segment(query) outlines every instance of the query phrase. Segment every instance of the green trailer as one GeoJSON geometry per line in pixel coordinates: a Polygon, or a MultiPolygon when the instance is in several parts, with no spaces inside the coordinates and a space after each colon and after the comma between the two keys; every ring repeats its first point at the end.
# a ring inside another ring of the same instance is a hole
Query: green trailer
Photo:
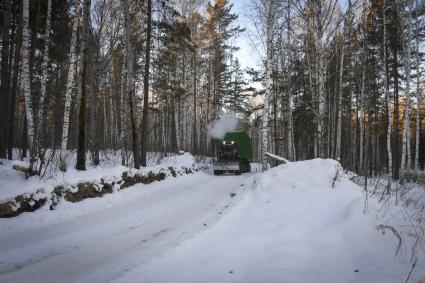
{"type": "Polygon", "coordinates": [[[252,149],[249,135],[244,132],[229,132],[225,134],[224,139],[215,139],[215,156],[213,164],[214,175],[221,175],[227,173],[232,173],[236,175],[243,173],[250,172],[250,163],[252,160],[252,149]]]}

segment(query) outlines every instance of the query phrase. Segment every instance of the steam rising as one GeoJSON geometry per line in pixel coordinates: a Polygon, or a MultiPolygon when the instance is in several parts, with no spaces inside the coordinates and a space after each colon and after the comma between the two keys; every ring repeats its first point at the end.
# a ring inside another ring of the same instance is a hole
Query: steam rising
{"type": "Polygon", "coordinates": [[[238,119],[236,118],[234,114],[226,114],[218,120],[213,121],[213,122],[208,125],[208,133],[210,137],[218,139],[222,139],[227,132],[230,132],[235,131],[236,128],[238,123],[238,119]]]}

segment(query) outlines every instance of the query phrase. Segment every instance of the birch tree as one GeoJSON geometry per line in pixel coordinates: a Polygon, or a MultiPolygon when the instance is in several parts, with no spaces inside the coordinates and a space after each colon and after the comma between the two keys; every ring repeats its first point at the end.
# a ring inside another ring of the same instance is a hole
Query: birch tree
{"type": "Polygon", "coordinates": [[[44,111],[45,105],[44,105],[46,94],[46,87],[48,72],[49,50],[49,45],[50,31],[52,0],[48,0],[46,19],[46,25],[44,37],[44,43],[45,45],[43,54],[42,69],[41,87],[38,108],[37,122],[38,122],[36,133],[37,133],[37,150],[41,159],[43,158],[41,152],[41,148],[43,145],[43,127],[44,111]]]}
{"type": "Polygon", "coordinates": [[[269,122],[269,99],[270,99],[272,84],[271,86],[272,76],[272,63],[273,35],[273,31],[275,19],[275,12],[276,5],[274,0],[263,0],[263,7],[265,8],[266,20],[266,51],[265,74],[265,82],[264,105],[262,117],[262,130],[261,134],[262,138],[261,144],[262,144],[263,169],[267,169],[267,164],[266,159],[264,154],[268,151],[269,145],[268,146],[269,130],[268,126],[269,122]]]}
{"type": "MultiPolygon", "coordinates": [[[[416,173],[418,173],[419,167],[419,154],[420,132],[420,107],[422,99],[421,100],[420,79],[421,72],[420,70],[421,66],[420,65],[420,38],[419,33],[420,27],[419,25],[420,21],[418,17],[416,20],[415,36],[416,36],[415,44],[416,42],[416,48],[415,52],[416,54],[415,58],[416,64],[416,117],[415,150],[415,154],[414,169],[416,173]]],[[[418,9],[419,1],[416,1],[416,9],[418,9]]]]}
{"type": "Polygon", "coordinates": [[[362,13],[364,20],[363,18],[362,33],[363,31],[362,40],[362,62],[361,67],[362,65],[361,85],[359,101],[357,101],[358,105],[358,115],[359,139],[358,170],[363,173],[364,165],[364,149],[365,127],[365,103],[366,81],[366,66],[368,55],[368,47],[366,42],[367,34],[367,6],[368,0],[363,0],[363,9],[362,13]]]}
{"type": "Polygon", "coordinates": [[[152,0],[147,0],[147,22],[146,41],[145,58],[144,81],[144,91],[143,114],[142,126],[141,149],[141,165],[146,167],[146,156],[147,148],[146,150],[147,140],[147,136],[148,132],[147,128],[148,124],[149,99],[149,84],[150,60],[151,44],[152,22],[152,0]]]}
{"type": "Polygon", "coordinates": [[[30,153],[30,173],[33,169],[33,165],[35,161],[34,142],[34,126],[33,111],[31,97],[30,67],[29,64],[29,36],[30,38],[29,29],[29,0],[23,0],[22,5],[22,27],[23,25],[22,32],[22,80],[24,97],[25,105],[25,110],[27,125],[27,136],[30,153]]]}
{"type": "Polygon", "coordinates": [[[69,129],[70,111],[72,99],[72,94],[74,86],[75,74],[75,70],[77,55],[75,49],[76,49],[77,35],[77,31],[79,23],[80,7],[79,1],[76,1],[75,14],[74,22],[73,23],[71,39],[69,55],[69,64],[67,77],[65,97],[64,110],[63,122],[61,144],[60,163],[60,167],[62,171],[67,171],[67,145],[68,143],[69,129]]]}
{"type": "Polygon", "coordinates": [[[315,157],[326,157],[326,137],[325,133],[326,97],[326,68],[328,63],[326,56],[327,50],[330,40],[335,33],[339,21],[335,16],[335,10],[339,0],[322,0],[306,1],[296,0],[294,3],[304,23],[305,33],[310,36],[312,42],[306,45],[306,51],[313,53],[312,59],[308,58],[309,77],[311,74],[311,87],[313,98],[313,102],[315,109],[315,121],[317,128],[314,139],[315,139],[315,157]]]}
{"type": "MultiPolygon", "coordinates": [[[[127,68],[122,68],[122,73],[121,96],[120,105],[121,103],[120,114],[120,128],[121,158],[122,158],[121,162],[123,166],[127,165],[126,160],[126,144],[127,114],[126,116],[127,110],[127,99],[128,101],[127,92],[127,78],[128,80],[127,72],[127,68]]],[[[124,65],[126,65],[126,61],[124,58],[124,65]]]]}
{"type": "Polygon", "coordinates": [[[315,38],[316,52],[317,60],[316,64],[318,87],[318,109],[317,113],[318,117],[317,121],[318,123],[317,127],[318,139],[318,149],[320,157],[324,157],[325,151],[325,137],[324,133],[325,117],[325,108],[326,104],[325,97],[325,71],[326,73],[325,64],[324,35],[324,30],[325,20],[328,16],[331,17],[331,15],[325,15],[322,6],[322,0],[314,1],[314,14],[316,15],[315,22],[316,27],[315,38]]]}
{"type": "Polygon", "coordinates": [[[292,0],[287,0],[287,6],[286,21],[287,29],[286,38],[287,42],[286,53],[287,53],[286,58],[287,59],[286,66],[287,70],[286,71],[286,77],[287,84],[286,82],[287,96],[287,124],[288,122],[286,135],[287,137],[287,142],[288,154],[287,158],[290,160],[294,160],[296,156],[295,150],[294,139],[294,132],[292,106],[293,102],[292,85],[291,79],[292,75],[292,64],[290,64],[291,55],[294,53],[291,51],[292,45],[292,41],[291,36],[292,32],[291,17],[291,4],[292,0]]]}
{"type": "Polygon", "coordinates": [[[409,172],[411,163],[410,153],[410,104],[411,64],[411,52],[412,26],[412,17],[413,1],[411,0],[407,0],[408,10],[408,15],[407,22],[408,26],[407,30],[407,34],[405,38],[403,38],[404,61],[405,75],[406,75],[405,106],[403,123],[402,142],[402,152],[401,165],[400,169],[402,178],[406,177],[405,175],[409,172]]]}
{"type": "Polygon", "coordinates": [[[388,172],[389,176],[392,176],[392,160],[391,137],[391,128],[392,130],[391,117],[392,117],[391,112],[390,98],[388,78],[387,50],[387,29],[386,24],[387,26],[386,15],[386,0],[383,0],[383,48],[384,54],[383,56],[385,72],[384,75],[384,92],[386,101],[387,111],[387,128],[386,145],[387,149],[388,167],[388,172]]]}
{"type": "Polygon", "coordinates": [[[341,38],[340,55],[340,60],[339,81],[339,89],[337,101],[338,114],[337,115],[337,133],[336,148],[336,152],[335,156],[339,161],[341,158],[341,139],[342,117],[342,104],[343,88],[343,84],[344,62],[344,40],[345,39],[341,38]]]}

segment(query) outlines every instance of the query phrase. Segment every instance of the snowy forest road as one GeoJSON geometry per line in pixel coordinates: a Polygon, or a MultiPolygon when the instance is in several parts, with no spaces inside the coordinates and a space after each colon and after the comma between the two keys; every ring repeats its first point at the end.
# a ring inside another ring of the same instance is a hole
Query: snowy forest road
{"type": "MultiPolygon", "coordinates": [[[[120,203],[111,207],[103,208],[91,213],[19,232],[0,234],[0,282],[107,282],[118,278],[126,272],[151,260],[211,225],[225,212],[252,183],[253,175],[215,177],[202,172],[196,174],[170,179],[147,186],[137,185],[128,191],[148,190],[149,186],[154,186],[149,194],[136,197],[124,203],[120,203]]],[[[130,192],[124,191],[116,194],[117,195],[130,192]]],[[[84,205],[84,202],[75,205],[84,205]]],[[[93,202],[99,200],[87,200],[93,202]]]]}

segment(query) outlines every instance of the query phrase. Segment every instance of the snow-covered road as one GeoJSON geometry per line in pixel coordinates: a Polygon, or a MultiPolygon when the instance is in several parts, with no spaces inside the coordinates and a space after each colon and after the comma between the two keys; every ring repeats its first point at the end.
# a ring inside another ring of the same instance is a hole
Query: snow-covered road
{"type": "Polygon", "coordinates": [[[115,193],[73,204],[63,201],[54,212],[49,211],[48,207],[10,219],[0,219],[0,282],[58,282],[169,283],[259,282],[330,283],[404,283],[409,275],[411,283],[425,282],[425,259],[421,249],[411,254],[416,241],[415,226],[406,225],[406,214],[410,208],[390,203],[383,204],[375,197],[366,198],[364,189],[351,182],[348,175],[342,173],[338,163],[333,160],[314,159],[285,164],[264,172],[239,176],[214,176],[200,172],[145,185],[137,185],[115,193]],[[410,273],[413,257],[417,257],[414,271],[410,273]]]}
{"type": "Polygon", "coordinates": [[[100,199],[89,199],[77,204],[65,204],[63,208],[53,212],[45,211],[24,214],[15,219],[3,220],[0,226],[4,231],[0,234],[0,282],[107,282],[118,278],[127,272],[159,256],[182,241],[192,237],[199,232],[206,229],[223,215],[251,185],[254,177],[253,175],[215,177],[202,172],[192,175],[172,178],[146,186],[138,185],[118,193],[106,196],[100,199]],[[14,224],[26,222],[30,225],[14,230],[14,224]],[[11,229],[5,232],[6,224],[11,229]],[[236,197],[231,197],[230,193],[236,193],[236,197]]]}

